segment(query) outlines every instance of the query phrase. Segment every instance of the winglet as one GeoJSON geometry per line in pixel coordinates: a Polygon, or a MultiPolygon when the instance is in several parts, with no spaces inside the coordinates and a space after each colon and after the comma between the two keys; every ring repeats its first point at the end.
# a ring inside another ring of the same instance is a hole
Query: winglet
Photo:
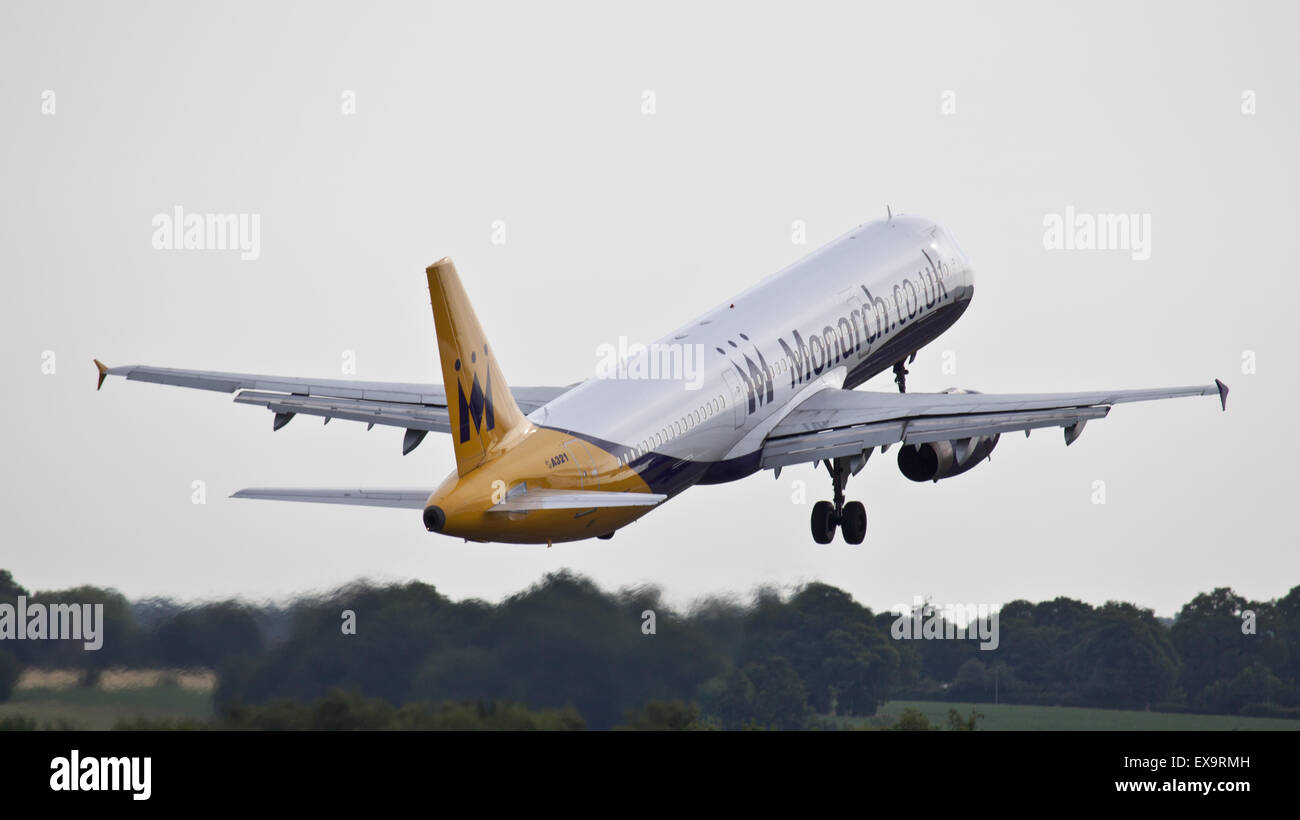
{"type": "Polygon", "coordinates": [[[109,370],[108,366],[97,359],[93,359],[94,363],[98,370],[98,375],[97,390],[101,389],[109,370]]]}
{"type": "Polygon", "coordinates": [[[1217,379],[1215,381],[1221,401],[1222,410],[1226,412],[1226,401],[1229,390],[1228,386],[1221,381],[1217,379]]]}

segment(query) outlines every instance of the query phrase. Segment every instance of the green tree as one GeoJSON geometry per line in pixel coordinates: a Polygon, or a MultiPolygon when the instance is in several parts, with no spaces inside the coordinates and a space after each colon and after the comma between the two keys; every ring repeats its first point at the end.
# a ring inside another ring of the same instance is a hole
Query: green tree
{"type": "Polygon", "coordinates": [[[1179,657],[1164,630],[1151,611],[1123,603],[1109,602],[1097,611],[1095,621],[1065,658],[1077,691],[1085,704],[1115,708],[1146,708],[1169,697],[1179,672],[1179,657]]]}
{"type": "Polygon", "coordinates": [[[652,701],[639,711],[629,713],[627,724],[621,729],[645,731],[682,731],[697,730],[709,728],[707,724],[701,721],[700,709],[697,705],[680,701],[652,701]]]}
{"type": "Polygon", "coordinates": [[[912,707],[906,707],[897,722],[887,729],[894,731],[933,731],[939,729],[928,720],[924,713],[912,707]]]}
{"type": "Polygon", "coordinates": [[[888,693],[899,666],[899,654],[888,637],[878,629],[871,611],[855,602],[849,594],[823,583],[807,584],[786,601],[774,592],[763,592],[758,598],[744,624],[744,640],[737,650],[738,663],[744,665],[783,657],[792,667],[805,688],[807,702],[816,712],[855,715],[872,715],[888,693]]]}
{"type": "Polygon", "coordinates": [[[0,569],[0,602],[14,603],[19,596],[29,596],[27,590],[17,583],[9,570],[0,569]]]}
{"type": "MultiPolygon", "coordinates": [[[[100,671],[112,666],[132,666],[140,659],[142,636],[137,626],[132,608],[125,596],[115,590],[88,586],[81,586],[64,590],[39,592],[28,596],[29,604],[38,603],[48,607],[60,604],[102,606],[102,618],[95,624],[102,644],[98,650],[86,651],[83,640],[24,641],[18,651],[20,659],[31,665],[84,668],[89,678],[94,679],[100,671]]],[[[86,628],[83,624],[83,636],[86,628]]]]}
{"type": "Polygon", "coordinates": [[[752,682],[754,689],[752,720],[756,725],[780,729],[799,729],[805,727],[812,713],[803,683],[793,666],[783,656],[746,665],[745,673],[752,682]]]}
{"type": "Polygon", "coordinates": [[[978,720],[983,719],[984,715],[974,710],[972,710],[968,718],[963,718],[956,709],[950,709],[948,713],[948,727],[950,731],[976,731],[978,720]]]}
{"type": "Polygon", "coordinates": [[[1185,663],[1180,680],[1187,692],[1196,697],[1211,683],[1217,680],[1228,680],[1248,664],[1248,643],[1242,633],[1242,614],[1247,601],[1229,588],[1222,587],[1198,595],[1181,609],[1170,631],[1170,637],[1185,663]]]}
{"type": "Polygon", "coordinates": [[[753,683],[743,670],[734,668],[724,675],[712,679],[701,686],[699,698],[705,712],[717,720],[722,728],[732,730],[751,727],[754,719],[756,690],[753,683]]]}
{"type": "Polygon", "coordinates": [[[956,675],[949,690],[949,697],[954,700],[971,700],[980,701],[992,698],[993,692],[992,677],[989,673],[985,664],[977,658],[971,658],[962,665],[956,675]]]}
{"type": "Polygon", "coordinates": [[[14,653],[6,648],[0,648],[0,702],[5,702],[11,698],[16,684],[20,676],[22,667],[14,653]]]}
{"type": "Polygon", "coordinates": [[[1216,681],[1205,688],[1204,696],[1205,704],[1215,711],[1235,714],[1241,712],[1246,706],[1262,704],[1270,705],[1284,688],[1280,679],[1268,668],[1257,662],[1242,670],[1230,680],[1216,681]]]}
{"type": "Polygon", "coordinates": [[[256,613],[252,608],[234,601],[228,601],[197,607],[182,609],[163,620],[154,633],[152,643],[153,661],[164,665],[184,667],[197,666],[216,668],[230,656],[259,654],[264,644],[256,613]]]}

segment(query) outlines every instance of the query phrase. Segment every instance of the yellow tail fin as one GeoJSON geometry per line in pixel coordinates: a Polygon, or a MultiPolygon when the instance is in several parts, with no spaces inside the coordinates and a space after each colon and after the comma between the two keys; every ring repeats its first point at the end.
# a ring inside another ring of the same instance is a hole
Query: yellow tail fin
{"type": "Polygon", "coordinates": [[[524,416],[515,402],[465,292],[454,265],[449,258],[444,258],[426,269],[438,341],[439,353],[448,406],[458,474],[462,477],[488,459],[512,430],[525,424],[524,416]]]}

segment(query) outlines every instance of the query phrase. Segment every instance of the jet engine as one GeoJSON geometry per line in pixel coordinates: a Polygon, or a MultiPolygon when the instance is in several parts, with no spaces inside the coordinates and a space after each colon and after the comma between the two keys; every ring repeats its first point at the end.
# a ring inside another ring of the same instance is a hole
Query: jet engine
{"type": "Polygon", "coordinates": [[[986,458],[997,444],[1000,435],[989,437],[976,437],[957,440],[929,442],[917,445],[902,445],[899,450],[898,465],[904,476],[915,482],[936,481],[964,473],[986,458]]]}
{"type": "MultiPolygon", "coordinates": [[[[906,478],[917,482],[936,481],[964,473],[989,456],[999,440],[998,435],[921,443],[917,445],[901,445],[898,456],[898,463],[900,470],[906,478]]],[[[960,390],[953,388],[942,392],[949,393],[965,393],[977,391],[960,390]]]]}

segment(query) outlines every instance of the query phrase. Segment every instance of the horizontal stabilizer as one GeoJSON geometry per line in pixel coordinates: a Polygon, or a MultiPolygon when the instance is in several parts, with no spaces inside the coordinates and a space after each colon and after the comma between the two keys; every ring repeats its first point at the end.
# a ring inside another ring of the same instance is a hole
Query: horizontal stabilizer
{"type": "Polygon", "coordinates": [[[606,507],[654,506],[667,499],[667,495],[647,493],[573,490],[562,490],[543,488],[529,489],[521,485],[509,492],[504,500],[490,508],[488,512],[519,512],[539,510],[578,509],[589,509],[606,507]]]}
{"type": "Polygon", "coordinates": [[[423,509],[433,489],[410,489],[404,488],[382,489],[328,488],[249,488],[240,490],[230,497],[237,498],[322,503],[398,508],[423,509]]]}

